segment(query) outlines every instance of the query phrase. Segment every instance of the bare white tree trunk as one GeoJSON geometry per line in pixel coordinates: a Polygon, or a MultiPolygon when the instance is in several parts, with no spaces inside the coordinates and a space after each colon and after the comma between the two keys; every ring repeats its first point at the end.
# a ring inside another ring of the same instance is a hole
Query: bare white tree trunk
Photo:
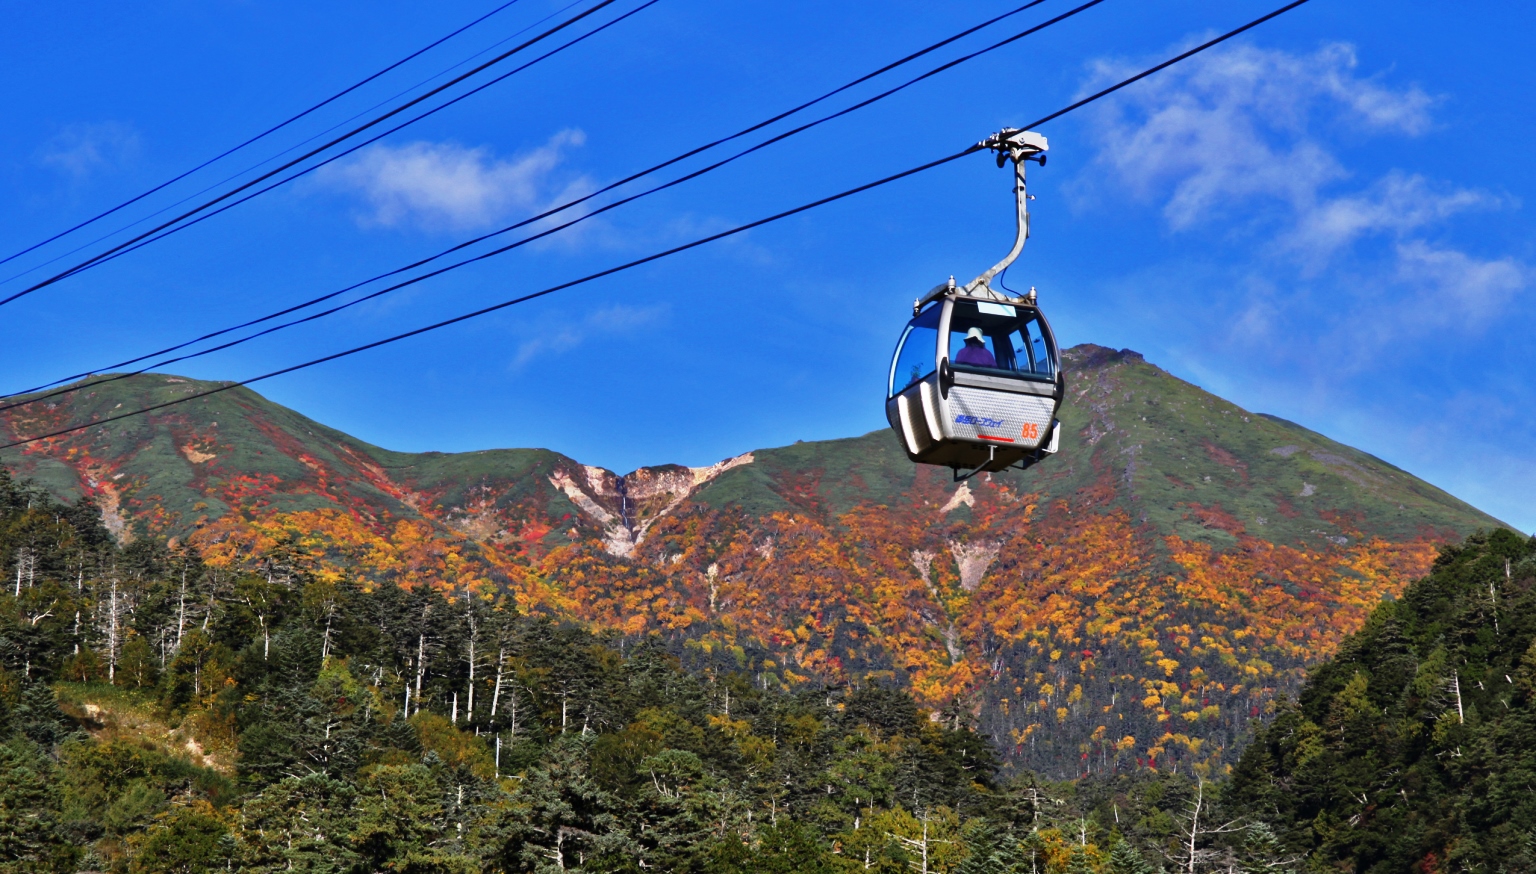
{"type": "Polygon", "coordinates": [[[1458,718],[1458,723],[1464,724],[1464,715],[1462,699],[1459,686],[1459,674],[1453,670],[1453,679],[1452,684],[1456,699],[1458,718]]]}
{"type": "Polygon", "coordinates": [[[216,570],[212,576],[211,584],[209,588],[209,597],[201,627],[202,631],[206,632],[212,617],[215,603],[216,595],[220,586],[219,584],[220,576],[216,570]]]}
{"type": "Polygon", "coordinates": [[[934,843],[948,843],[948,841],[942,841],[930,840],[929,833],[930,818],[928,810],[924,810],[921,820],[923,829],[921,839],[907,838],[889,833],[887,835],[917,854],[919,858],[918,863],[910,863],[922,874],[929,874],[930,846],[934,843]]]}
{"type": "Polygon", "coordinates": [[[466,611],[466,619],[470,629],[470,634],[468,644],[468,675],[466,699],[466,721],[470,723],[474,722],[474,690],[478,635],[478,623],[472,608],[472,595],[467,587],[465,591],[466,611]]]}
{"type": "Polygon", "coordinates": [[[1186,871],[1190,874],[1194,874],[1199,857],[1197,846],[1197,839],[1199,835],[1199,819],[1203,805],[1203,779],[1197,782],[1197,793],[1192,812],[1187,847],[1187,866],[1186,871]]]}
{"type": "Polygon", "coordinates": [[[419,635],[417,665],[417,670],[415,681],[416,713],[419,713],[420,709],[421,691],[425,667],[424,654],[424,649],[425,635],[423,633],[419,635]]]}
{"type": "Polygon", "coordinates": [[[58,602],[56,598],[49,606],[40,612],[32,611],[27,611],[25,615],[28,620],[29,625],[34,626],[39,622],[48,617],[53,615],[52,609],[58,602]]]}
{"type": "Polygon", "coordinates": [[[14,592],[16,598],[20,597],[23,579],[27,579],[27,587],[32,588],[35,584],[35,574],[37,563],[37,556],[30,546],[23,546],[18,549],[16,559],[16,574],[14,592]]]}
{"type": "Polygon", "coordinates": [[[556,840],[556,845],[552,857],[556,864],[558,870],[565,870],[563,847],[566,835],[565,828],[566,827],[562,826],[557,829],[556,840]]]}
{"type": "Polygon", "coordinates": [[[182,644],[186,619],[186,571],[185,562],[183,562],[178,602],[177,630],[174,651],[179,652],[182,644]]]}
{"type": "Polygon", "coordinates": [[[508,687],[509,717],[508,727],[511,736],[514,741],[520,726],[519,710],[520,698],[517,692],[517,687],[514,685],[508,687]]]}
{"type": "MultiPolygon", "coordinates": [[[[1490,597],[1492,604],[1492,612],[1496,635],[1500,633],[1498,618],[1498,607],[1496,587],[1493,580],[1489,580],[1489,585],[1490,597]]],[[[1507,585],[1511,580],[1511,565],[1510,560],[1506,557],[1505,566],[1505,574],[1507,585]]]]}
{"type": "Polygon", "coordinates": [[[497,711],[502,687],[504,662],[505,658],[505,646],[499,648],[497,661],[496,674],[493,689],[493,698],[490,711],[490,718],[494,721],[497,711]]]}
{"type": "Polygon", "coordinates": [[[1214,826],[1202,824],[1202,815],[1206,813],[1203,795],[1204,779],[1196,774],[1196,792],[1186,819],[1181,817],[1180,838],[1180,851],[1177,856],[1165,854],[1168,859],[1173,862],[1186,874],[1194,874],[1204,867],[1220,858],[1221,853],[1211,849],[1201,849],[1201,838],[1238,831],[1247,828],[1237,820],[1214,826]]]}
{"type": "Polygon", "coordinates": [[[115,573],[111,579],[111,586],[109,595],[108,616],[109,683],[115,685],[115,671],[119,649],[120,635],[120,613],[119,582],[115,573]]]}
{"type": "Polygon", "coordinates": [[[474,719],[475,647],[472,637],[469,647],[469,674],[467,682],[466,707],[466,721],[472,723],[474,719]]]}
{"type": "MultiPolygon", "coordinates": [[[[74,635],[74,654],[78,655],[80,651],[81,619],[80,610],[75,610],[74,635]]],[[[81,565],[78,569],[77,576],[77,593],[83,593],[83,568],[84,560],[82,557],[81,565]]]]}

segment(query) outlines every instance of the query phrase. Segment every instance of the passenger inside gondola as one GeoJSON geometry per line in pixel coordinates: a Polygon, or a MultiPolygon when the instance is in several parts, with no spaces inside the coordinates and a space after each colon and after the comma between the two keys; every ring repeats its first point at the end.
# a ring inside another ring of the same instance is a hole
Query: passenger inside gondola
{"type": "Polygon", "coordinates": [[[986,367],[996,367],[996,358],[986,347],[984,334],[980,327],[971,327],[966,333],[963,348],[956,353],[954,359],[955,363],[986,367]]]}
{"type": "Polygon", "coordinates": [[[981,301],[960,300],[955,303],[950,324],[950,358],[954,365],[977,373],[1042,380],[1054,380],[1054,362],[1050,356],[1040,320],[1029,312],[1013,305],[981,301]]]}

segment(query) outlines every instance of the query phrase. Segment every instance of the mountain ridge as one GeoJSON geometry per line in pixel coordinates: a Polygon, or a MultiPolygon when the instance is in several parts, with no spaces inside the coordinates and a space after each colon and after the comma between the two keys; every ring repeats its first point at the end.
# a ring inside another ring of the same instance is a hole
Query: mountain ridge
{"type": "MultiPolygon", "coordinates": [[[[796,443],[780,447],[754,449],[710,466],[694,468],[668,463],[642,466],[624,474],[590,465],[555,450],[529,447],[479,449],[460,452],[408,452],[386,449],[330,427],[299,412],[271,403],[254,391],[243,387],[230,390],[240,399],[232,405],[249,412],[260,406],[272,418],[288,420],[268,423],[292,435],[301,432],[326,439],[335,446],[348,448],[349,459],[333,459],[337,461],[354,461],[359,480],[399,470],[406,479],[440,482],[451,477],[459,480],[484,474],[486,465],[472,463],[505,461],[512,474],[524,474],[530,467],[567,465],[600,472],[610,478],[654,475],[671,469],[699,472],[718,469],[722,472],[761,455],[801,456],[814,455],[821,447],[836,447],[853,441],[859,443],[862,451],[875,451],[882,455],[890,455],[877,445],[886,434],[885,428],[857,437],[796,443]]],[[[1395,475],[1414,479],[1411,474],[1370,454],[1336,442],[1285,419],[1265,413],[1249,413],[1288,429],[1300,431],[1305,439],[1323,446],[1309,451],[1311,458],[1357,485],[1368,486],[1373,475],[1369,469],[1362,469],[1361,461],[1395,475]],[[1329,447],[1346,450],[1342,453],[1324,451],[1329,447]]],[[[101,485],[91,486],[89,474],[72,483],[70,467],[77,473],[89,467],[29,450],[18,453],[14,450],[0,451],[0,458],[19,465],[27,475],[51,488],[60,497],[77,497],[101,485]]],[[[1103,372],[1128,363],[1149,368],[1172,380],[1172,376],[1147,363],[1140,353],[1085,344],[1068,350],[1067,361],[1080,371],[1103,372]]],[[[99,387],[109,392],[159,379],[169,386],[182,385],[185,389],[145,393],[160,401],[168,394],[185,393],[229,384],[199,381],[167,374],[145,374],[109,383],[84,381],[71,395],[99,387]]],[[[11,410],[4,418],[6,429],[14,437],[20,436],[31,427],[38,430],[58,424],[56,417],[24,415],[11,410]]],[[[1478,516],[1491,525],[1505,525],[1431,485],[1418,481],[1418,493],[1478,516]]],[[[176,448],[194,466],[218,456],[198,448],[200,440],[207,441],[189,428],[180,431],[191,431],[186,442],[176,448]]],[[[747,506],[752,512],[789,507],[762,494],[749,497],[762,503],[747,506]]],[[[1086,431],[1087,442],[1092,446],[1106,435],[1101,422],[1089,421],[1086,431]]],[[[289,450],[290,457],[304,457],[307,447],[294,447],[289,439],[273,439],[274,448],[289,450]]],[[[730,494],[730,487],[704,490],[725,504],[742,499],[730,494]]],[[[1285,459],[1300,447],[1281,445],[1269,450],[1285,459]]],[[[237,433],[224,443],[234,449],[252,441],[237,433]]],[[[288,465],[278,473],[291,477],[300,472],[288,465]]],[[[834,503],[838,509],[847,509],[851,504],[847,497],[834,503]]],[[[253,466],[251,460],[235,458],[235,467],[253,466]]],[[[889,467],[911,467],[892,458],[889,467]]],[[[1137,468],[1134,458],[1125,466],[1133,474],[1137,468]]],[[[200,399],[204,405],[230,396],[200,399]]],[[[116,427],[134,427],[127,423],[115,423],[100,430],[116,427]]],[[[276,436],[273,427],[262,429],[267,437],[276,436]]],[[[1231,404],[1223,413],[1243,412],[1231,404]]],[[[47,404],[49,411],[57,411],[59,403],[47,404]]],[[[1219,451],[1213,458],[1218,462],[1224,461],[1219,451]]],[[[1078,389],[1079,400],[1089,390],[1078,389]]],[[[211,418],[211,425],[217,428],[217,418],[211,418]]],[[[889,490],[891,483],[882,483],[889,490]]],[[[54,439],[69,441],[70,437],[54,439]]]]}
{"type": "MultiPolygon", "coordinates": [[[[192,541],[215,566],[246,567],[275,560],[377,582],[512,594],[522,610],[573,618],[624,637],[658,634],[702,670],[744,671],[763,685],[887,680],[907,685],[936,712],[975,720],[1017,763],[1062,775],[1157,761],[1224,766],[1247,730],[1381,600],[1427,569],[1439,545],[1500,522],[1390,464],[1293,424],[1249,412],[1164,372],[1133,351],[1081,345],[1064,354],[1069,377],[1062,453],[1027,472],[981,476],[957,485],[946,470],[913,467],[889,432],[754,450],[706,467],[651,465],[621,475],[545,449],[496,449],[457,453],[403,453],[372,446],[241,388],[1,454],[0,462],[65,498],[92,495],[118,537],[160,536],[192,541]]],[[[179,397],[210,385],[163,374],[83,384],[54,403],[17,407],[0,418],[8,435],[33,433],[179,397]]]]}

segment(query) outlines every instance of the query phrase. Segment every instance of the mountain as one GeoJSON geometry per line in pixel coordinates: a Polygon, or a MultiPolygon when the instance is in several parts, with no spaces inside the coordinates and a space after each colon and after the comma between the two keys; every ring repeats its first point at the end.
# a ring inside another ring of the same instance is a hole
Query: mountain
{"type": "MultiPolygon", "coordinates": [[[[888,432],[749,452],[704,469],[664,464],[619,475],[542,449],[409,454],[373,447],[241,388],[0,454],[0,462],[65,499],[94,496],[118,539],[156,535],[190,541],[216,566],[292,565],[414,586],[509,590],[523,610],[580,619],[626,639],[658,633],[697,668],[746,672],[760,686],[889,679],[906,685],[942,719],[973,719],[1016,764],[1063,777],[1146,764],[1226,766],[1252,720],[1264,715],[1380,603],[1427,570],[1441,544],[1501,523],[1393,466],[1285,421],[1245,411],[1149,364],[1135,353],[1080,345],[1064,356],[1069,375],[1062,453],[1027,472],[989,475],[956,486],[946,471],[914,467],[888,432]]],[[[58,398],[11,409],[0,420],[8,437],[26,436],[207,390],[215,385],[160,374],[87,382],[58,398]]]]}

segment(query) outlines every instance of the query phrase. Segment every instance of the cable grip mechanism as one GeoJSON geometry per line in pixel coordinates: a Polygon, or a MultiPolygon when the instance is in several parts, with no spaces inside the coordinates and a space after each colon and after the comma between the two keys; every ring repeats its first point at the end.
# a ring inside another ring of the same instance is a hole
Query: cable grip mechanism
{"type": "Polygon", "coordinates": [[[1046,163],[1048,142],[1045,136],[1036,132],[1017,129],[1005,129],[978,143],[978,147],[995,151],[998,168],[1011,161],[1014,165],[1017,223],[1016,239],[1011,250],[1000,262],[964,286],[967,294],[985,293],[1000,300],[1008,300],[1007,296],[993,289],[990,284],[992,278],[1012,264],[1021,253],[1029,234],[1028,196],[1026,189],[1025,163],[1032,161],[1042,166],[1046,163]]]}

